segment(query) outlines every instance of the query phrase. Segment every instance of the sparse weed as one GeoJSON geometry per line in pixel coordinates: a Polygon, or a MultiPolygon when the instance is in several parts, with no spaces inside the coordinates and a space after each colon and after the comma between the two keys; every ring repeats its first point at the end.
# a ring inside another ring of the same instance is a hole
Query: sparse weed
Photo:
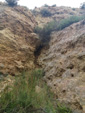
{"type": "Polygon", "coordinates": [[[52,32],[53,31],[58,31],[63,29],[69,26],[74,23],[78,22],[84,19],[85,19],[85,16],[71,16],[65,19],[63,19],[59,21],[52,21],[48,23],[42,28],[38,26],[34,29],[34,32],[38,34],[39,34],[40,39],[42,43],[42,44],[47,45],[49,43],[50,39],[50,35],[52,32]]]}
{"type": "Polygon", "coordinates": [[[15,86],[13,86],[11,91],[9,91],[9,87],[6,88],[2,94],[0,98],[0,113],[71,113],[67,108],[62,106],[63,107],[57,106],[55,105],[53,100],[54,96],[52,92],[50,90],[46,84],[42,79],[43,75],[43,71],[40,69],[38,69],[31,72],[27,73],[24,72],[21,76],[17,77],[16,78],[14,85],[15,86]],[[40,87],[40,91],[38,93],[36,90],[36,86],[40,87]]]}

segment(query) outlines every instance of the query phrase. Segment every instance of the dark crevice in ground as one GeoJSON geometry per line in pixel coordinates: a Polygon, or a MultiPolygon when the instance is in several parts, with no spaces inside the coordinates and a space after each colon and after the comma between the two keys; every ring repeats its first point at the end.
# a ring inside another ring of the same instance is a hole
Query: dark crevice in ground
{"type": "Polygon", "coordinates": [[[40,44],[40,45],[36,47],[36,49],[34,53],[35,58],[34,63],[36,66],[36,67],[41,68],[43,67],[38,63],[38,58],[40,55],[43,49],[45,49],[45,50],[49,48],[49,44],[40,44]]]}
{"type": "Polygon", "coordinates": [[[41,67],[38,63],[37,61],[39,56],[40,55],[42,50],[44,47],[41,43],[37,48],[36,46],[36,51],[35,49],[34,54],[35,58],[34,63],[36,66],[37,67],[41,68],[39,67],[41,67]]]}

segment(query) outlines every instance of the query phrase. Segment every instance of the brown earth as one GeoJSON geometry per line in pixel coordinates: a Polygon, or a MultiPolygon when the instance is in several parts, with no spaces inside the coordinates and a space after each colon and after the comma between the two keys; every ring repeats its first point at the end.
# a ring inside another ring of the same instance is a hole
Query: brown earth
{"type": "MultiPolygon", "coordinates": [[[[54,92],[57,97],[59,101],[63,102],[71,106],[72,109],[74,109],[74,113],[84,113],[85,109],[85,20],[80,22],[79,22],[72,25],[68,27],[61,31],[56,32],[56,31],[51,34],[51,40],[49,44],[49,48],[43,48],[39,57],[37,55],[38,61],[38,66],[42,67],[45,71],[45,75],[44,79],[54,92]]],[[[36,64],[35,63],[37,59],[35,59],[34,52],[39,42],[38,36],[33,32],[34,27],[38,24],[39,26],[43,26],[50,21],[55,20],[60,21],[58,20],[66,18],[72,15],[78,15],[85,14],[85,11],[80,9],[74,9],[67,7],[47,7],[52,14],[52,16],[50,17],[42,17],[39,11],[45,7],[37,8],[36,7],[34,11],[35,13],[35,18],[32,14],[27,8],[19,6],[12,8],[7,6],[7,5],[0,3],[0,76],[3,72],[3,74],[7,74],[16,75],[23,71],[24,70],[28,70],[36,68],[36,64]]],[[[6,81],[6,84],[12,83],[12,79],[9,77],[5,80],[1,82],[1,87],[2,89],[1,92],[4,88],[4,82],[6,81]],[[2,87],[3,84],[3,89],[2,87]]]]}
{"type": "MultiPolygon", "coordinates": [[[[39,65],[40,65],[44,68],[45,72],[45,76],[44,79],[54,92],[60,101],[65,103],[71,106],[71,108],[76,110],[77,111],[77,109],[83,109],[82,113],[84,113],[85,109],[85,20],[78,23],[74,24],[63,30],[58,32],[53,32],[51,35],[51,40],[49,45],[49,49],[45,49],[45,48],[41,51],[41,55],[38,58],[39,65]]],[[[77,113],[79,112],[75,112],[77,113]]]]}
{"type": "Polygon", "coordinates": [[[17,6],[12,8],[6,5],[1,3],[0,6],[0,72],[6,74],[8,73],[13,75],[18,74],[22,71],[25,70],[29,70],[35,68],[34,59],[35,59],[34,54],[34,53],[38,39],[37,35],[34,32],[33,34],[33,30],[36,24],[37,24],[33,16],[30,11],[26,8],[25,7],[17,6]]]}

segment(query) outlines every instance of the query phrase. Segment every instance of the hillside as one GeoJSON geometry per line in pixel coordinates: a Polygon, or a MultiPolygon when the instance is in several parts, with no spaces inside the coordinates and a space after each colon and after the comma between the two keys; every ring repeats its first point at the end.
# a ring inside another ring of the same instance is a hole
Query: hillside
{"type": "Polygon", "coordinates": [[[39,57],[38,56],[38,61],[41,66],[45,69],[45,76],[44,78],[48,85],[52,88],[53,92],[55,92],[56,95],[61,102],[64,102],[71,105],[74,109],[81,109],[81,106],[84,110],[85,108],[85,103],[84,105],[85,99],[85,80],[84,82],[85,78],[85,21],[81,21],[81,22],[74,24],[63,30],[58,32],[53,32],[51,35],[51,40],[49,44],[49,49],[43,48],[39,57]]]}
{"type": "MultiPolygon", "coordinates": [[[[38,64],[43,68],[45,72],[45,76],[44,79],[48,85],[49,86],[50,86],[52,90],[60,101],[65,103],[71,107],[73,109],[75,109],[75,112],[81,112],[81,109],[83,109],[82,113],[84,110],[85,112],[85,89],[84,91],[85,83],[84,84],[85,76],[85,20],[72,24],[66,28],[60,31],[55,31],[51,33],[51,39],[49,44],[48,47],[44,47],[41,51],[41,53],[38,58],[38,64]]],[[[37,23],[38,21],[38,26],[41,27],[42,27],[46,24],[50,23],[52,21],[58,21],[63,20],[71,16],[78,16],[85,15],[85,10],[74,8],[73,9],[69,7],[59,7],[46,6],[39,8],[35,8],[33,12],[34,12],[37,23]],[[51,13],[49,17],[49,15],[47,16],[44,14],[46,13],[48,14],[49,12],[51,13]],[[44,10],[44,13],[41,12],[44,10]],[[48,12],[46,12],[47,10],[48,12]]],[[[48,26],[47,28],[49,29],[48,26]]]]}
{"type": "Polygon", "coordinates": [[[77,8],[66,7],[62,6],[61,7],[53,6],[43,6],[39,8],[36,7],[32,12],[35,17],[36,21],[37,21],[39,26],[42,27],[47,23],[54,20],[59,21],[62,19],[64,19],[74,15],[79,15],[77,16],[85,15],[85,11],[81,9],[77,8]],[[44,14],[47,13],[47,15],[44,14]]]}
{"type": "Polygon", "coordinates": [[[0,4],[0,72],[4,74],[8,74],[7,73],[14,75],[18,74],[23,70],[29,69],[29,70],[34,68],[35,67],[34,60],[34,55],[35,47],[37,43],[38,39],[36,34],[33,31],[34,28],[37,23],[30,11],[27,8],[23,7],[17,6],[13,8],[10,7],[4,4],[0,4]]]}
{"type": "MultiPolygon", "coordinates": [[[[35,79],[37,81],[39,81],[39,86],[33,86],[33,91],[39,90],[36,92],[44,91],[43,88],[44,87],[42,82],[44,81],[50,89],[54,94],[56,98],[61,104],[63,103],[71,108],[73,113],[84,113],[85,111],[85,19],[82,19],[75,22],[69,24],[61,29],[52,29],[49,34],[50,35],[46,34],[43,35],[42,33],[48,33],[49,27],[44,30],[48,30],[44,32],[43,28],[51,22],[54,21],[58,23],[65,19],[67,19],[72,16],[78,16],[78,18],[82,16],[85,16],[85,10],[83,9],[66,7],[48,6],[43,6],[39,8],[35,8],[34,10],[30,10],[25,7],[21,6],[10,7],[6,4],[2,3],[0,3],[0,93],[4,92],[7,85],[12,86],[13,86],[16,76],[18,77],[24,71],[29,72],[34,70],[35,69],[39,68],[43,70],[43,76],[44,76],[41,81],[39,77],[39,80],[35,79]],[[49,39],[48,43],[43,43],[40,36],[44,39],[48,37],[49,39]],[[37,26],[38,26],[41,34],[37,33],[34,32],[36,27],[37,26]],[[4,76],[4,80],[1,79],[2,76],[4,76]]],[[[39,69],[39,71],[32,75],[33,76],[40,75],[41,71],[39,69]]],[[[47,98],[49,98],[49,94],[45,93],[44,99],[46,99],[46,94],[47,94],[47,98]]],[[[57,112],[47,111],[46,113],[53,112],[51,113],[55,113],[57,112]]],[[[22,85],[22,81],[18,81],[18,83],[22,85]]],[[[72,112],[64,111],[66,112],[61,112],[64,113],[70,113],[72,112]]],[[[24,88],[23,93],[25,89],[28,93],[28,91],[29,90],[24,88]]],[[[30,76],[28,76],[26,80],[28,80],[30,76]]],[[[27,84],[28,81],[23,81],[27,84]]],[[[31,88],[27,86],[26,86],[26,88],[31,88]]],[[[31,106],[32,109],[35,106],[31,106]]],[[[52,107],[50,104],[49,108],[52,107]]],[[[33,78],[30,79],[33,80],[33,78]]],[[[33,83],[33,81],[30,82],[33,83]]],[[[66,24],[65,22],[64,25],[66,24]]],[[[16,93],[16,88],[15,91],[16,93]]]]}

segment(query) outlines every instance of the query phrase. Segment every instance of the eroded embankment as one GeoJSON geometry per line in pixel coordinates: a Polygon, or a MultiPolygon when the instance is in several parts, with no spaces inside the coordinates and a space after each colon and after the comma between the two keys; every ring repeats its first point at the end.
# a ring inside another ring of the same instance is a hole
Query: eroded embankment
{"type": "Polygon", "coordinates": [[[60,101],[70,105],[72,109],[73,109],[77,112],[79,112],[79,110],[83,113],[85,110],[85,20],[84,20],[80,22],[79,22],[68,27],[61,31],[55,32],[53,32],[51,36],[51,40],[49,44],[49,49],[42,49],[40,56],[38,57],[38,61],[39,65],[41,65],[43,69],[44,67],[45,72],[45,76],[44,78],[47,83],[52,89],[57,96],[60,101]],[[81,111],[82,110],[84,111],[81,111]]]}
{"type": "MultiPolygon", "coordinates": [[[[44,79],[53,91],[57,96],[60,101],[70,105],[72,108],[79,112],[79,110],[83,110],[82,113],[85,109],[85,87],[84,89],[85,83],[85,21],[80,22],[72,25],[65,29],[57,32],[53,32],[51,35],[51,40],[49,44],[49,46],[43,48],[42,44],[37,48],[35,46],[39,44],[39,40],[38,37],[33,31],[34,28],[37,24],[33,16],[28,9],[18,6],[13,8],[3,5],[0,4],[0,55],[0,72],[4,74],[8,74],[15,75],[19,74],[23,70],[28,70],[33,69],[37,67],[41,67],[45,70],[45,75],[44,79]]],[[[63,15],[59,16],[60,15],[56,13],[52,18],[59,19],[63,18],[63,16],[65,17],[65,14],[68,9],[66,10],[63,8],[61,12],[65,11],[64,15],[63,15]]],[[[36,17],[38,22],[39,25],[41,20],[43,24],[44,19],[46,24],[49,20],[50,22],[50,17],[44,18],[43,16],[43,22],[40,15],[40,19],[36,17]]],[[[7,80],[11,83],[11,78],[7,80]]],[[[78,8],[78,13],[79,15],[80,11],[78,8]]],[[[68,17],[70,13],[68,12],[67,18],[68,17]]],[[[72,9],[70,11],[74,12],[72,9]]],[[[53,11],[55,11],[55,7],[53,11]]],[[[4,81],[3,84],[5,84],[4,81]]]]}
{"type": "Polygon", "coordinates": [[[37,36],[33,31],[34,28],[37,23],[34,18],[32,14],[28,9],[24,7],[18,6],[13,7],[13,8],[8,6],[4,4],[0,4],[0,72],[4,74],[18,75],[18,74],[24,70],[28,70],[33,69],[35,68],[34,59],[35,61],[34,53],[38,40],[39,40],[37,36]]]}

